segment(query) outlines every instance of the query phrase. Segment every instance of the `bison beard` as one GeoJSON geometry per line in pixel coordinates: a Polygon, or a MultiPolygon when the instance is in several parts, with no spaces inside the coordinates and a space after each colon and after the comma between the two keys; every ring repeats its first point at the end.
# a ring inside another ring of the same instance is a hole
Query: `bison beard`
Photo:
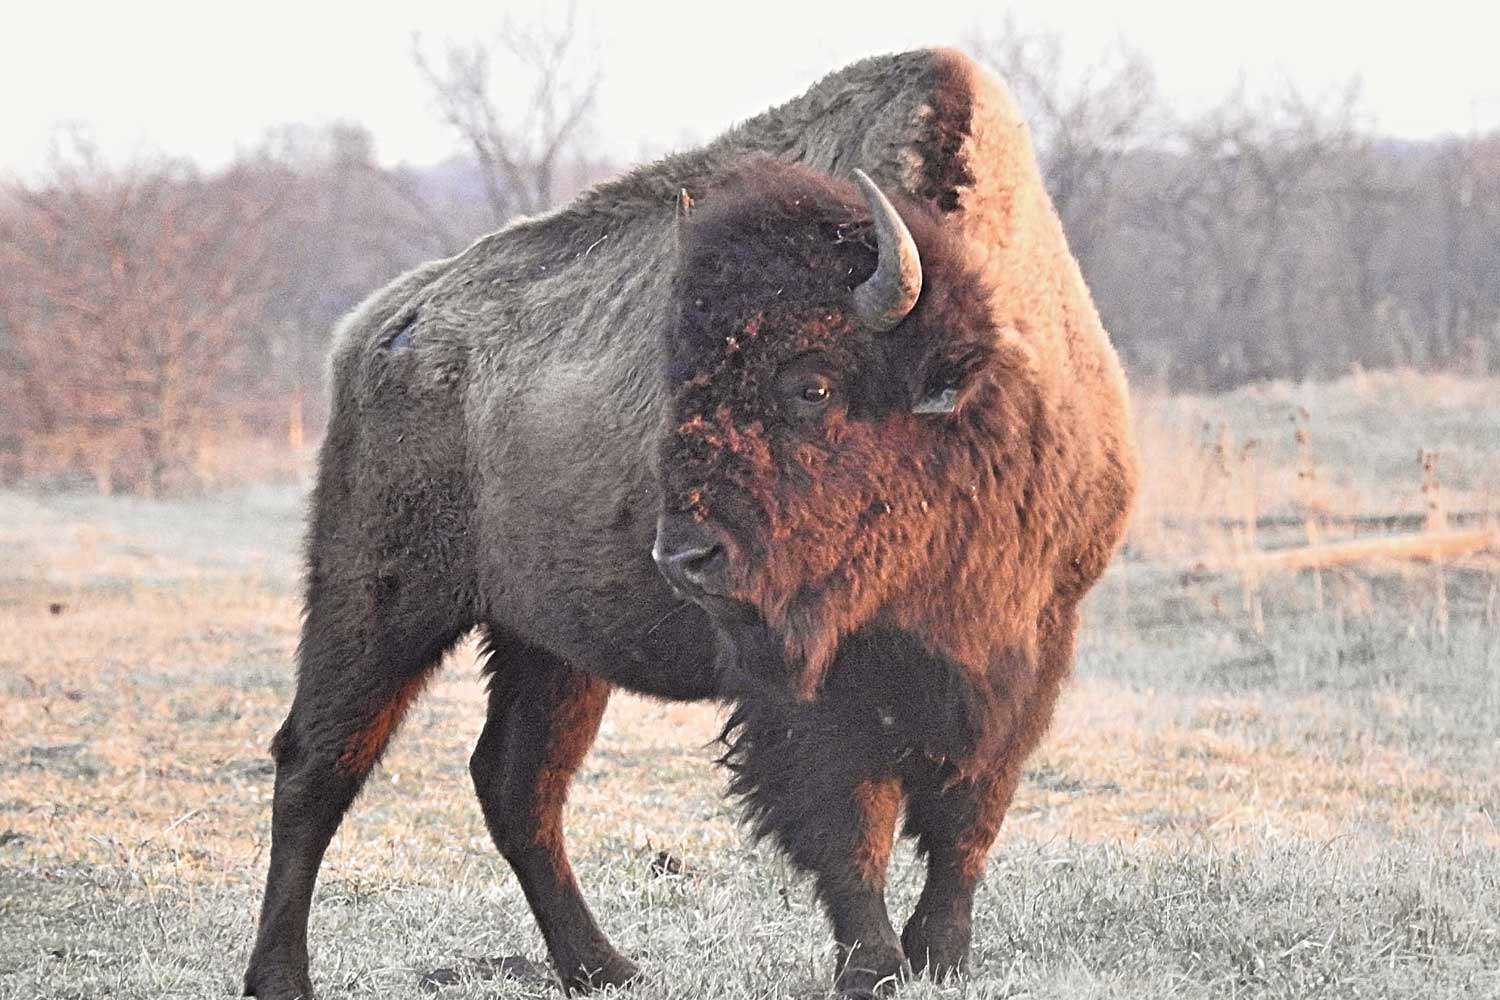
{"type": "Polygon", "coordinates": [[[1025,758],[1043,735],[1072,658],[1078,604],[1118,544],[1134,490],[1134,460],[1121,373],[1066,246],[1010,99],[960,55],[930,50],[857,63],[700,151],[652,165],[403,277],[365,303],[340,329],[332,363],[333,403],[312,500],[306,602],[296,697],[271,749],[277,764],[268,882],[245,992],[269,1000],[311,997],[306,926],[320,860],[342,817],[445,651],[472,629],[488,643],[489,715],[469,766],[492,840],[516,873],[565,989],[629,983],[641,974],[596,924],[570,868],[561,823],[569,783],[592,743],[613,686],[678,700],[716,699],[731,705],[722,760],[756,834],[773,838],[812,877],[834,929],[837,987],[851,997],[883,992],[913,972],[945,978],[966,966],[974,895],[1025,758]],[[899,826],[925,857],[927,881],[899,936],[884,905],[885,868],[899,826]],[[678,222],[671,206],[684,186],[698,197],[692,218],[678,222]],[[849,181],[856,162],[882,182],[849,181]]]}

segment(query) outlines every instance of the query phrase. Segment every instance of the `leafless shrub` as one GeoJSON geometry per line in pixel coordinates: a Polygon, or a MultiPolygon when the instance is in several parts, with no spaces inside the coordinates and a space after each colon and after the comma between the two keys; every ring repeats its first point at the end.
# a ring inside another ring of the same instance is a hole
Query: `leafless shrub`
{"type": "Polygon", "coordinates": [[[209,181],[180,164],[164,162],[107,168],[86,145],[60,155],[50,178],[42,184],[14,183],[4,191],[8,211],[0,215],[0,311],[9,449],[25,471],[88,472],[104,490],[123,488],[160,494],[174,474],[189,467],[205,435],[216,426],[235,385],[269,280],[266,233],[279,201],[274,194],[231,174],[209,181]]]}

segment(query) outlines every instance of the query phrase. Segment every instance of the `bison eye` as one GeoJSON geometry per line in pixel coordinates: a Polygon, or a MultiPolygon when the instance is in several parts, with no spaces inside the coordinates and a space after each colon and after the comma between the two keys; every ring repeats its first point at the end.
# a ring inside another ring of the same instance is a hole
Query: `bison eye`
{"type": "Polygon", "coordinates": [[[820,419],[834,397],[834,386],[828,378],[820,374],[803,374],[782,387],[792,411],[804,419],[813,420],[820,419]]]}
{"type": "Polygon", "coordinates": [[[777,373],[774,391],[782,410],[794,419],[811,422],[822,421],[831,408],[842,400],[838,384],[832,376],[804,358],[795,360],[777,373]]]}

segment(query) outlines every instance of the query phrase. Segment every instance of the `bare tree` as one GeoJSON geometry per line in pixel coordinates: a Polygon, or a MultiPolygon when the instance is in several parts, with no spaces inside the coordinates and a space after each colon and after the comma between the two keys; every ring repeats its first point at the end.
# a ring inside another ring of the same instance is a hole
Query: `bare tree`
{"type": "Polygon", "coordinates": [[[1371,135],[1363,132],[1353,137],[1345,150],[1330,163],[1326,197],[1332,225],[1332,249],[1328,278],[1335,299],[1350,360],[1369,369],[1410,360],[1410,348],[1391,335],[1392,325],[1388,312],[1397,295],[1399,221],[1412,205],[1413,191],[1396,158],[1381,150],[1371,135]]]}
{"type": "Polygon", "coordinates": [[[563,168],[570,154],[577,158],[593,113],[600,82],[596,53],[585,51],[575,4],[569,4],[561,22],[549,25],[523,25],[507,19],[495,39],[467,44],[448,42],[437,65],[427,56],[419,37],[413,40],[413,56],[417,69],[432,92],[441,117],[477,164],[493,223],[498,225],[517,214],[531,214],[553,206],[562,194],[563,168]],[[502,101],[495,95],[496,67],[521,77],[518,92],[502,101]]]}
{"type": "Polygon", "coordinates": [[[47,184],[11,184],[0,232],[0,342],[9,397],[6,415],[25,468],[87,469],[101,485],[161,493],[173,473],[187,468],[221,410],[265,290],[267,267],[263,234],[277,203],[273,194],[237,183],[232,173],[209,183],[174,162],[108,169],[86,147],[57,165],[47,184]]]}
{"type": "Polygon", "coordinates": [[[1500,346],[1500,132],[1482,136],[1453,137],[1441,143],[1429,169],[1437,209],[1432,220],[1437,237],[1438,268],[1430,283],[1425,360],[1432,365],[1461,360],[1474,360],[1500,346]]]}
{"type": "Polygon", "coordinates": [[[1144,223],[1164,235],[1182,284],[1179,359],[1206,386],[1223,387],[1284,372],[1312,373],[1346,361],[1344,341],[1319,328],[1318,299],[1327,292],[1328,175],[1355,142],[1358,92],[1353,86],[1329,102],[1311,102],[1288,86],[1272,99],[1254,100],[1242,85],[1220,104],[1176,129],[1177,155],[1164,165],[1160,178],[1142,201],[1144,223]]]}

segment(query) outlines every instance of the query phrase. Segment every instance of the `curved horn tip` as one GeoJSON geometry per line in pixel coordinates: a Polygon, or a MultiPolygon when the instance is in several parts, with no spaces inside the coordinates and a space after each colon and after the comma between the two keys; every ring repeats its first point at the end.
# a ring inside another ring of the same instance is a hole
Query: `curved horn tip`
{"type": "Polygon", "coordinates": [[[885,332],[897,326],[913,309],[921,291],[923,279],[920,255],[908,228],[891,202],[863,170],[854,169],[853,176],[873,217],[877,238],[877,266],[873,275],[853,291],[854,303],[861,322],[878,332],[885,332]]]}

